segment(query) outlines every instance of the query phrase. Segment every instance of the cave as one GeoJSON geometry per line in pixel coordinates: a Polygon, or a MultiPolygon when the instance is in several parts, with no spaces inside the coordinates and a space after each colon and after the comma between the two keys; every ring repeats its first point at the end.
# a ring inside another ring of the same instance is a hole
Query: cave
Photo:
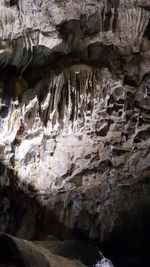
{"type": "Polygon", "coordinates": [[[150,174],[150,94],[149,90],[150,86],[149,78],[150,72],[150,47],[149,38],[150,18],[149,1],[128,1],[92,0],[84,1],[60,0],[48,1],[44,0],[10,1],[0,0],[0,9],[0,266],[15,267],[24,266],[47,267],[51,266],[80,267],[150,267],[149,245],[150,233],[149,229],[150,219],[150,186],[149,182],[150,174]]]}

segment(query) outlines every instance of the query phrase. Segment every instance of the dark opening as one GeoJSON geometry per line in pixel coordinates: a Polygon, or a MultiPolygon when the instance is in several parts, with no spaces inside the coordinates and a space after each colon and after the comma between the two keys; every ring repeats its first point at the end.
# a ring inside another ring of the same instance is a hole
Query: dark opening
{"type": "Polygon", "coordinates": [[[149,22],[144,33],[144,37],[147,37],[149,41],[150,39],[150,19],[149,22]]]}
{"type": "Polygon", "coordinates": [[[137,85],[137,82],[135,78],[136,77],[130,77],[132,76],[125,75],[123,83],[123,85],[128,85],[134,87],[138,86],[137,85]]]}
{"type": "Polygon", "coordinates": [[[0,236],[0,266],[11,267],[24,267],[23,260],[22,262],[20,254],[15,244],[12,239],[8,236],[6,236],[2,234],[0,236]]]}
{"type": "Polygon", "coordinates": [[[10,6],[12,6],[17,5],[18,8],[18,1],[19,0],[10,0],[10,6]]]}

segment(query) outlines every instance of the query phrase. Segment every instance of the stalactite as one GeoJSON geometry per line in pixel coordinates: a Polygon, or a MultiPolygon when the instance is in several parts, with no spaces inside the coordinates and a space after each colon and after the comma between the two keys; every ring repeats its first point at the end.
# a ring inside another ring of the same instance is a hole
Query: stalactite
{"type": "Polygon", "coordinates": [[[62,120],[71,121],[78,120],[79,116],[83,116],[83,109],[86,113],[86,111],[91,104],[97,96],[97,94],[101,93],[101,77],[100,70],[97,70],[85,65],[78,65],[70,67],[64,70],[64,72],[56,76],[50,75],[50,78],[48,80],[44,80],[37,84],[36,89],[29,89],[23,94],[22,101],[26,108],[26,112],[31,109],[32,104],[37,101],[35,97],[38,99],[40,112],[42,117],[44,116],[43,122],[45,124],[50,120],[53,126],[57,123],[63,124],[62,120]],[[41,101],[40,96],[45,87],[49,87],[47,94],[41,101]]]}

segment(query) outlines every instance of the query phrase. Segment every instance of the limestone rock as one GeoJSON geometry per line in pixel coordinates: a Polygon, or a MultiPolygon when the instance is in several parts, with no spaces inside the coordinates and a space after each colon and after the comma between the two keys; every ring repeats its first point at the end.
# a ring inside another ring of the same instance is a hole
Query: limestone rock
{"type": "MultiPolygon", "coordinates": [[[[1,163],[0,176],[0,182],[1,188],[18,188],[36,200],[44,210],[41,226],[41,232],[46,231],[65,238],[73,234],[77,235],[81,232],[87,237],[101,241],[109,239],[113,233],[127,231],[126,225],[138,232],[145,223],[142,219],[147,211],[143,207],[149,207],[150,147],[150,117],[149,113],[150,89],[150,68],[149,64],[150,48],[150,20],[149,1],[111,1],[103,0],[73,1],[69,0],[59,1],[54,0],[30,1],[19,1],[1,1],[0,15],[0,61],[1,65],[0,82],[0,159],[1,163]],[[61,233],[62,225],[65,230],[61,233]]],[[[5,230],[11,234],[11,228],[2,226],[1,230],[5,230]]],[[[36,227],[30,231],[29,240],[36,231],[36,227]]],[[[9,208],[5,212],[9,227],[9,208]]],[[[20,237],[26,236],[26,229],[20,237]]],[[[17,229],[13,234],[19,233],[17,229]]],[[[38,220],[34,216],[33,221],[38,220]]]]}
{"type": "MultiPolygon", "coordinates": [[[[0,236],[0,240],[1,244],[5,244],[4,246],[0,246],[1,253],[0,258],[0,262],[11,264],[13,264],[13,266],[18,266],[18,264],[24,266],[33,266],[38,267],[42,266],[51,267],[63,266],[70,267],[82,267],[86,266],[82,264],[78,261],[72,260],[68,260],[60,256],[54,255],[47,249],[43,247],[45,246],[35,244],[32,242],[21,239],[15,238],[11,236],[7,235],[5,235],[1,233],[0,236]]],[[[11,265],[6,265],[9,266],[11,265]]]]}

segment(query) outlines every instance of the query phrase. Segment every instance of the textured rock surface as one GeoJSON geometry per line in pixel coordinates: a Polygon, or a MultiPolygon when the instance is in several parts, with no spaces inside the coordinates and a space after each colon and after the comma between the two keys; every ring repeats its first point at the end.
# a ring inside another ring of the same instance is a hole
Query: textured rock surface
{"type": "MultiPolygon", "coordinates": [[[[29,1],[8,2],[1,1],[1,44],[0,59],[2,64],[0,78],[2,101],[1,99],[0,138],[0,156],[1,162],[0,177],[1,187],[17,186],[34,198],[45,211],[41,228],[58,236],[64,238],[72,233],[76,235],[80,230],[84,235],[100,241],[105,240],[113,233],[120,232],[129,232],[135,229],[143,239],[143,228],[148,229],[150,162],[150,111],[149,107],[150,95],[150,66],[149,62],[150,52],[150,22],[149,1],[122,0],[118,1],[50,1],[29,1]],[[62,224],[66,231],[60,231],[62,224]]],[[[5,207],[5,213],[8,217],[9,225],[9,207],[5,207]]],[[[9,202],[9,196],[7,196],[5,202],[9,202]]]]}
{"type": "Polygon", "coordinates": [[[75,260],[68,260],[60,256],[52,254],[49,248],[45,248],[42,243],[40,244],[36,244],[32,242],[21,239],[15,238],[11,236],[2,234],[0,234],[0,247],[1,253],[0,258],[0,262],[7,265],[0,265],[9,267],[14,266],[32,266],[39,267],[43,266],[48,267],[55,267],[59,266],[72,267],[83,267],[86,265],[81,264],[79,261],[75,260]]]}

